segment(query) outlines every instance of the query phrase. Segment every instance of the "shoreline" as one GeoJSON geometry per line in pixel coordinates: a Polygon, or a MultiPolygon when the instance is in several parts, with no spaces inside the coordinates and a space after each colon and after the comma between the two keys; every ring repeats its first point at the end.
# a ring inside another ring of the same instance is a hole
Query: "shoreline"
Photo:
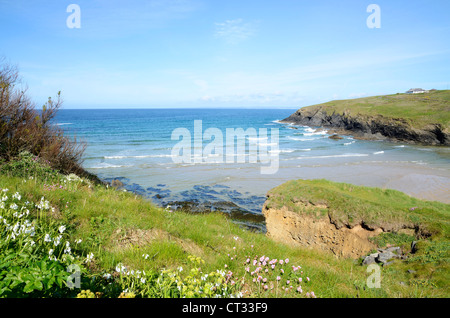
{"type": "Polygon", "coordinates": [[[320,167],[322,173],[316,178],[307,178],[310,179],[326,179],[331,181],[347,183],[370,187],[375,187],[383,189],[391,189],[400,191],[410,196],[423,200],[440,202],[450,204],[450,171],[443,168],[432,168],[415,164],[398,162],[394,163],[378,162],[365,162],[363,163],[349,163],[338,166],[320,167]]]}
{"type": "MultiPolygon", "coordinates": [[[[274,178],[269,182],[264,182],[257,192],[251,194],[255,197],[266,198],[267,192],[275,187],[293,179],[325,179],[336,182],[347,183],[362,186],[401,191],[407,195],[421,200],[434,201],[450,204],[450,170],[443,168],[428,167],[424,165],[399,162],[358,162],[316,167],[301,167],[303,174],[306,178],[300,176],[282,177],[274,178]]],[[[136,183],[130,184],[123,183],[119,188],[123,188],[136,194],[144,197],[156,205],[164,208],[169,205],[176,206],[180,209],[188,210],[193,213],[204,213],[217,211],[223,208],[222,212],[238,220],[252,220],[257,222],[264,222],[258,218],[259,214],[248,210],[232,199],[226,201],[219,198],[214,199],[207,192],[193,192],[193,189],[204,188],[214,188],[206,184],[198,184],[191,188],[185,189],[184,193],[190,193],[191,197],[183,199],[168,199],[164,201],[155,199],[155,192],[151,193],[136,183]]],[[[228,193],[238,193],[231,183],[221,189],[228,193]]],[[[121,177],[101,179],[110,184],[114,180],[126,180],[121,177]]],[[[247,185],[240,184],[241,189],[247,189],[247,185]]],[[[162,194],[168,194],[167,190],[162,190],[162,194]]],[[[261,203],[261,215],[264,207],[261,203]]],[[[169,184],[166,189],[171,189],[169,184]]]]}

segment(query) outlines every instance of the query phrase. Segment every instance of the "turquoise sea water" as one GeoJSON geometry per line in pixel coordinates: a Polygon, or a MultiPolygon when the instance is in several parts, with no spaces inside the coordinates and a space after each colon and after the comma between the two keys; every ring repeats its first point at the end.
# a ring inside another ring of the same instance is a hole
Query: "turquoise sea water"
{"type": "Polygon", "coordinates": [[[178,200],[219,201],[229,201],[253,213],[260,213],[267,191],[290,179],[307,179],[322,178],[370,186],[391,187],[417,195],[413,192],[448,193],[450,182],[450,152],[448,148],[415,146],[379,141],[360,141],[346,135],[343,140],[330,140],[326,132],[312,128],[278,123],[296,110],[289,109],[258,110],[254,109],[129,109],[75,110],[63,109],[57,114],[56,123],[68,133],[87,143],[83,166],[103,179],[122,178],[128,189],[146,196],[156,203],[164,206],[169,202],[178,200]],[[202,136],[195,135],[194,120],[202,120],[201,132],[205,133],[211,127],[223,133],[223,144],[227,146],[226,135],[227,128],[254,128],[258,135],[257,144],[268,150],[270,155],[279,159],[278,170],[273,174],[261,174],[261,167],[270,164],[259,162],[250,162],[250,143],[254,137],[247,137],[245,162],[226,162],[219,152],[206,157],[218,159],[220,162],[204,162],[208,159],[176,163],[172,151],[180,139],[172,140],[172,133],[176,128],[188,129],[192,138],[192,159],[213,140],[206,139],[200,144],[202,136]],[[277,129],[279,136],[278,149],[275,147],[270,129],[277,129]],[[261,129],[267,129],[267,137],[261,136],[261,129]]]}

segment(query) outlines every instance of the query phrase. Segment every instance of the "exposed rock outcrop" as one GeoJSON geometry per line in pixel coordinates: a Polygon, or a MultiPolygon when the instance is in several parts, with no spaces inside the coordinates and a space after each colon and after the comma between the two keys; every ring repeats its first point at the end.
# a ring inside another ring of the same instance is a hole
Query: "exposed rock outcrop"
{"type": "Polygon", "coordinates": [[[319,218],[312,215],[300,214],[291,211],[284,207],[280,209],[269,208],[265,205],[263,209],[263,213],[266,219],[267,235],[276,241],[288,244],[292,246],[307,247],[329,251],[333,252],[337,257],[345,257],[358,258],[366,254],[377,247],[367,239],[384,231],[380,227],[374,230],[366,229],[361,225],[357,225],[352,228],[344,227],[339,229],[332,223],[328,217],[323,217],[319,218]]]}
{"type": "Polygon", "coordinates": [[[299,110],[281,122],[298,124],[308,126],[330,128],[332,133],[347,134],[352,134],[355,138],[366,139],[390,139],[388,140],[429,145],[439,145],[450,146],[450,133],[439,124],[430,125],[422,129],[412,127],[408,121],[400,118],[390,118],[378,115],[370,117],[352,115],[347,112],[340,114],[334,112],[330,114],[320,107],[306,107],[299,110]]]}

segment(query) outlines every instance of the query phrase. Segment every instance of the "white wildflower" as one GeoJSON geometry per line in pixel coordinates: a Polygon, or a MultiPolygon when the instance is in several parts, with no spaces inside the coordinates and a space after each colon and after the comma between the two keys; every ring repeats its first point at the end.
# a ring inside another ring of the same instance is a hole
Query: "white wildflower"
{"type": "Polygon", "coordinates": [[[119,263],[116,267],[116,271],[119,273],[124,273],[126,270],[126,268],[123,264],[119,263]]]}
{"type": "Polygon", "coordinates": [[[63,225],[61,225],[58,229],[59,232],[62,233],[65,231],[66,227],[63,225]]]}
{"type": "Polygon", "coordinates": [[[44,242],[51,242],[52,240],[49,234],[46,234],[44,238],[44,242]]]}
{"type": "Polygon", "coordinates": [[[60,243],[60,241],[62,237],[60,234],[59,236],[54,239],[54,244],[53,242],[54,246],[58,246],[60,243]]]}
{"type": "Polygon", "coordinates": [[[64,253],[66,254],[70,254],[71,252],[70,244],[67,240],[66,243],[66,248],[64,249],[64,253]]]}
{"type": "Polygon", "coordinates": [[[86,258],[86,262],[89,263],[93,260],[94,256],[94,255],[93,253],[89,253],[86,258]]]}
{"type": "Polygon", "coordinates": [[[41,210],[43,209],[48,210],[50,208],[49,201],[45,200],[44,197],[41,197],[41,199],[38,205],[36,205],[37,208],[41,210]]]}

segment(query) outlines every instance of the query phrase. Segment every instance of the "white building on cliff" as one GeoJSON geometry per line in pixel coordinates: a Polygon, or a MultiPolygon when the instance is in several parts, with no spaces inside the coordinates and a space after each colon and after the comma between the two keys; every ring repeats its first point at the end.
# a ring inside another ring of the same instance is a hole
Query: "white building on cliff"
{"type": "Polygon", "coordinates": [[[411,94],[426,93],[430,91],[426,90],[425,90],[421,88],[413,88],[405,92],[408,94],[411,94]]]}

